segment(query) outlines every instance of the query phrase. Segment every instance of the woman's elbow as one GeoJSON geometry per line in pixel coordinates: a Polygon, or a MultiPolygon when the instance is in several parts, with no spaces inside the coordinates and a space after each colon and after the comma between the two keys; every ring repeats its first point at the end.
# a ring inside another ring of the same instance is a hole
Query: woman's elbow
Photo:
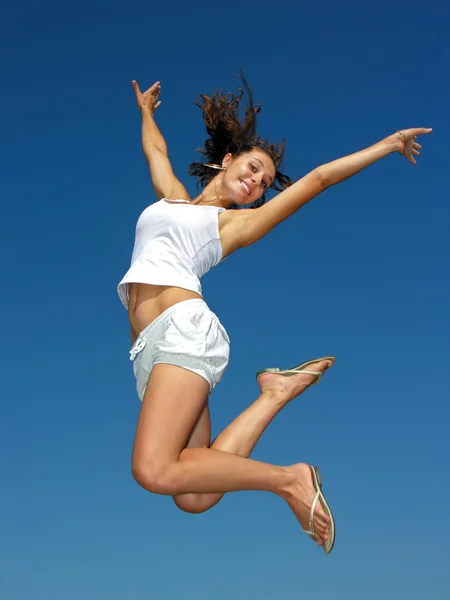
{"type": "Polygon", "coordinates": [[[331,175],[324,166],[319,166],[311,173],[315,175],[316,181],[317,186],[319,190],[319,193],[330,187],[333,183],[331,175]]]}

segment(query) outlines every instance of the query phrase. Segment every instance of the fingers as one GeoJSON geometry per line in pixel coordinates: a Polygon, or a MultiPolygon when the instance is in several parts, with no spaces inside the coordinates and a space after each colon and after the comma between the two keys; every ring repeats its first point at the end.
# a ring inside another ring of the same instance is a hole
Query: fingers
{"type": "Polygon", "coordinates": [[[141,94],[139,86],[136,80],[133,80],[132,82],[132,86],[134,91],[137,97],[138,96],[141,94]]]}
{"type": "Polygon", "coordinates": [[[400,131],[403,137],[404,151],[400,153],[405,156],[411,164],[416,165],[417,163],[414,157],[420,156],[420,151],[423,147],[416,141],[418,136],[428,134],[432,132],[432,128],[413,128],[409,129],[400,131]]]}
{"type": "Polygon", "coordinates": [[[161,85],[159,81],[156,81],[144,94],[144,98],[147,104],[151,107],[153,111],[157,109],[160,106],[161,102],[157,101],[161,91],[161,85]]]}
{"type": "MultiPolygon", "coordinates": [[[[157,81],[144,93],[147,94],[151,94],[156,95],[155,97],[160,94],[161,89],[161,85],[159,81],[157,81]]],[[[138,84],[136,80],[132,80],[132,86],[135,93],[137,95],[141,94],[141,91],[138,84]]]]}
{"type": "Polygon", "coordinates": [[[415,129],[415,131],[414,135],[423,135],[428,134],[432,132],[432,128],[417,128],[419,129],[415,129]]]}
{"type": "Polygon", "coordinates": [[[409,161],[413,164],[417,164],[413,156],[413,154],[417,154],[418,156],[419,152],[414,148],[415,142],[413,140],[409,140],[406,145],[406,148],[405,155],[409,161]]]}
{"type": "Polygon", "coordinates": [[[428,134],[432,132],[432,128],[409,128],[411,129],[398,130],[405,136],[405,140],[408,141],[412,139],[415,140],[417,136],[421,135],[425,135],[428,134]]]}
{"type": "Polygon", "coordinates": [[[161,91],[161,85],[159,81],[156,81],[149,89],[142,93],[136,80],[132,80],[132,86],[135,93],[138,106],[142,111],[144,108],[149,109],[153,112],[161,105],[161,101],[157,101],[161,91]]]}
{"type": "Polygon", "coordinates": [[[161,85],[159,81],[156,81],[147,91],[150,93],[155,93],[159,94],[161,87],[161,85]]]}
{"type": "Polygon", "coordinates": [[[420,135],[424,135],[428,134],[432,132],[432,128],[413,128],[409,130],[411,137],[415,138],[415,137],[420,135]]]}

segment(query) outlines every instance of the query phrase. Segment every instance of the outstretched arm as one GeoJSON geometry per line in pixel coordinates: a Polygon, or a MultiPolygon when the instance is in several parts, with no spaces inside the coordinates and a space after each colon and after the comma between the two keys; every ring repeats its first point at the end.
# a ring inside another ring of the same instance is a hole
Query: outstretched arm
{"type": "Polygon", "coordinates": [[[168,157],[168,152],[167,145],[154,119],[154,112],[162,103],[158,100],[161,87],[159,82],[157,82],[142,94],[136,81],[132,81],[132,85],[136,96],[137,103],[142,115],[142,146],[145,157],[149,167],[151,179],[158,200],[163,198],[172,199],[190,199],[185,188],[175,176],[168,157]]]}
{"type": "Polygon", "coordinates": [[[278,224],[293,214],[310,200],[329,187],[341,182],[381,159],[392,153],[397,152],[407,157],[410,162],[416,163],[414,156],[419,155],[420,145],[416,142],[417,136],[430,133],[432,129],[418,128],[413,128],[396,133],[363,150],[323,165],[317,168],[278,195],[268,203],[259,208],[246,212],[244,225],[241,229],[242,233],[240,246],[247,246],[260,239],[278,224]]]}

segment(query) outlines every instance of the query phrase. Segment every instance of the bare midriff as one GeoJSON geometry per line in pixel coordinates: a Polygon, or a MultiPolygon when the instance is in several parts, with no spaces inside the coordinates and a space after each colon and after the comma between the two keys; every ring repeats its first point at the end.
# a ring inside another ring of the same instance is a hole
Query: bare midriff
{"type": "Polygon", "coordinates": [[[193,299],[202,299],[201,295],[195,292],[178,287],[153,285],[138,283],[130,283],[128,286],[128,316],[130,323],[132,344],[134,342],[138,334],[170,307],[182,301],[193,299]]]}
{"type": "MultiPolygon", "coordinates": [[[[201,295],[195,292],[178,287],[170,286],[162,286],[139,283],[129,283],[128,288],[128,317],[130,321],[132,344],[139,334],[143,330],[167,309],[180,302],[192,299],[202,299],[201,295]]],[[[245,210],[238,211],[224,211],[218,215],[219,231],[222,248],[222,258],[226,257],[236,249],[239,230],[239,223],[243,223],[245,210]]]]}

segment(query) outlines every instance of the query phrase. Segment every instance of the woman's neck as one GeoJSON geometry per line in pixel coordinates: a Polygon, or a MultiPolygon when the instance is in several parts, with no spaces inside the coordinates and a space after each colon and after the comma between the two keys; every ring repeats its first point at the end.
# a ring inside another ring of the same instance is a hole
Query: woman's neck
{"type": "Polygon", "coordinates": [[[215,206],[227,208],[234,202],[221,193],[223,175],[219,174],[211,182],[207,184],[200,194],[192,200],[192,204],[215,206]]]}

